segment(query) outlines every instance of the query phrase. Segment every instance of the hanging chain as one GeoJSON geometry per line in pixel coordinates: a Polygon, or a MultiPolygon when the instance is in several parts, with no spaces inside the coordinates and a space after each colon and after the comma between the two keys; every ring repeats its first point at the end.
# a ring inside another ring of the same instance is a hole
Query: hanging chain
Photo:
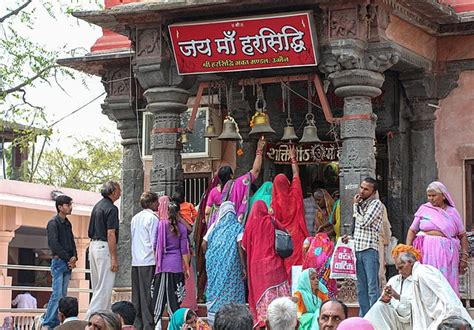
{"type": "MultiPolygon", "coordinates": [[[[290,116],[291,108],[290,95],[291,95],[290,91],[287,87],[286,89],[287,97],[286,95],[287,103],[287,110],[288,114],[287,121],[288,123],[288,120],[291,121],[291,114],[290,116]]],[[[288,83],[289,85],[289,82],[288,83]]]]}
{"type": "Polygon", "coordinates": [[[281,85],[282,97],[282,112],[285,113],[286,111],[286,92],[285,85],[282,81],[280,85],[281,85]]]}
{"type": "Polygon", "coordinates": [[[228,116],[230,116],[231,118],[232,112],[232,97],[233,87],[233,83],[231,80],[230,85],[228,89],[226,85],[226,98],[227,104],[228,116]]]}
{"type": "Polygon", "coordinates": [[[308,112],[309,114],[312,113],[312,95],[311,86],[311,82],[312,81],[308,80],[307,91],[308,103],[307,101],[308,108],[308,112]]]}

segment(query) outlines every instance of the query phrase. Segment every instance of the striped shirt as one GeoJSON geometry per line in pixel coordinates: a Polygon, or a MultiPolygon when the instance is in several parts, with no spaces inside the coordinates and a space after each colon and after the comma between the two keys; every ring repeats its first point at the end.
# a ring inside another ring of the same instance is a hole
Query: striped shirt
{"type": "Polygon", "coordinates": [[[383,205],[379,199],[369,198],[360,203],[355,203],[353,206],[353,215],[355,223],[354,236],[353,234],[355,249],[357,251],[362,251],[368,249],[373,249],[378,251],[378,244],[380,237],[381,226],[382,224],[383,205]]]}

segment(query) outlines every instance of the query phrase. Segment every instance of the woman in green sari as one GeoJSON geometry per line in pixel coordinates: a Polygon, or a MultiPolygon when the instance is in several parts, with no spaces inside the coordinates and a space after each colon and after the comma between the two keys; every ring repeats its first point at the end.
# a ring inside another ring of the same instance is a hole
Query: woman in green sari
{"type": "Polygon", "coordinates": [[[329,299],[328,295],[328,291],[324,284],[319,281],[316,271],[312,268],[310,268],[305,270],[300,274],[294,295],[297,299],[297,308],[299,323],[298,330],[319,330],[318,322],[319,310],[321,305],[324,301],[329,299]]]}
{"type": "Polygon", "coordinates": [[[265,181],[261,186],[254,194],[250,199],[249,210],[251,210],[252,205],[256,202],[254,201],[260,200],[264,201],[267,206],[268,210],[270,207],[272,196],[272,182],[268,181],[265,181]]]}

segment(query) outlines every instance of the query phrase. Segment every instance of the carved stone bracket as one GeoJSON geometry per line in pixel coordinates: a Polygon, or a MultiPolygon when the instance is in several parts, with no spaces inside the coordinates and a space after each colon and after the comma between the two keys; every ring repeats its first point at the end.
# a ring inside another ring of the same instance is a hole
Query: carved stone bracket
{"type": "MultiPolygon", "coordinates": [[[[411,72],[400,75],[400,79],[404,87],[405,93],[411,107],[411,112],[410,121],[416,125],[419,125],[415,122],[422,122],[433,121],[436,119],[434,114],[440,99],[445,98],[452,90],[458,86],[457,81],[459,77],[459,71],[454,70],[450,72],[441,73],[411,72]]],[[[420,123],[421,129],[427,125],[426,123],[420,123]]]]}
{"type": "Polygon", "coordinates": [[[322,60],[319,66],[320,71],[327,75],[342,70],[363,69],[378,72],[384,72],[399,61],[401,52],[400,48],[392,42],[374,43],[368,43],[360,40],[350,39],[342,39],[340,40],[331,40],[327,46],[323,47],[322,54],[322,60]]]}

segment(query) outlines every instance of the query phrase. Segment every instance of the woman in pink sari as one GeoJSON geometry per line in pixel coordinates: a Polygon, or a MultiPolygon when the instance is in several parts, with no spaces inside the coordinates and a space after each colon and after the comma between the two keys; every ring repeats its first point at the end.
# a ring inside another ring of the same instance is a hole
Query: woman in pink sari
{"type": "Polygon", "coordinates": [[[435,181],[430,183],[427,189],[428,202],[420,206],[415,215],[414,220],[408,231],[406,242],[422,252],[422,263],[432,265],[441,271],[451,285],[454,291],[459,295],[459,273],[463,274],[467,271],[468,251],[468,243],[465,229],[460,215],[456,209],[454,202],[445,185],[440,182],[435,181]],[[459,251],[461,247],[461,256],[459,251]]]}

